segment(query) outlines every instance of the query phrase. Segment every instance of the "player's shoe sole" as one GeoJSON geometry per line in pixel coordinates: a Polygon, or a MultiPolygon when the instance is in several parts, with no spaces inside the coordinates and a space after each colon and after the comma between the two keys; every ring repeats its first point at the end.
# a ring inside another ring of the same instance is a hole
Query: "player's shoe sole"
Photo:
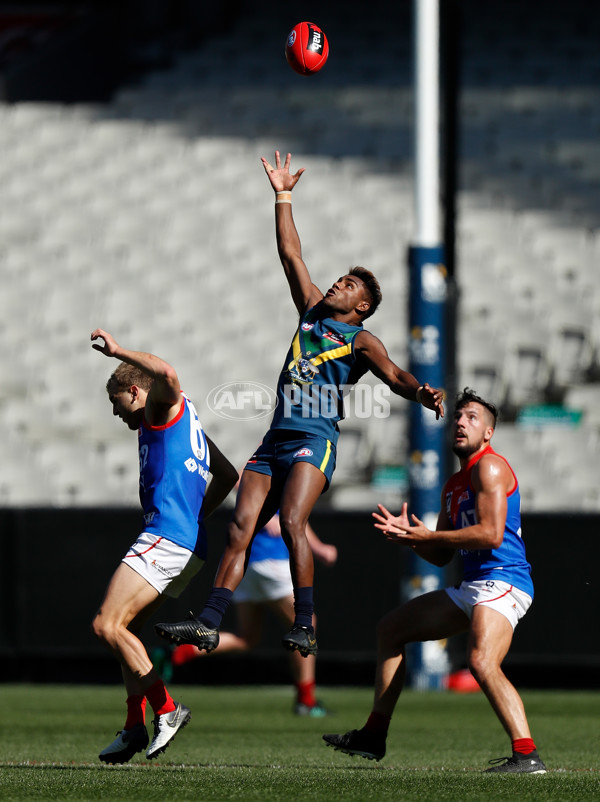
{"type": "Polygon", "coordinates": [[[100,761],[110,764],[122,764],[127,762],[137,753],[142,751],[148,746],[149,740],[148,734],[145,725],[141,724],[137,724],[129,730],[123,730],[117,733],[117,738],[99,754],[100,761]]]}
{"type": "Polygon", "coordinates": [[[317,643],[313,627],[308,627],[294,626],[282,639],[282,644],[285,649],[292,651],[298,651],[304,657],[316,654],[318,649],[317,643]]]}
{"type": "Polygon", "coordinates": [[[367,759],[379,761],[385,756],[386,750],[386,738],[367,732],[363,729],[360,730],[352,730],[343,734],[325,734],[322,736],[327,745],[334,747],[335,751],[340,751],[352,756],[356,755],[367,759]]]}
{"type": "Polygon", "coordinates": [[[155,632],[161,637],[174,644],[190,644],[195,645],[198,649],[210,652],[217,648],[219,641],[219,633],[218,629],[211,629],[203,624],[190,613],[190,617],[185,621],[173,623],[159,623],[155,625],[155,632]]]}
{"type": "Polygon", "coordinates": [[[154,759],[165,751],[174,739],[177,733],[187,725],[191,719],[191,711],[179,702],[174,711],[158,716],[153,720],[154,730],[154,736],[146,753],[146,758],[149,760],[154,759]]]}

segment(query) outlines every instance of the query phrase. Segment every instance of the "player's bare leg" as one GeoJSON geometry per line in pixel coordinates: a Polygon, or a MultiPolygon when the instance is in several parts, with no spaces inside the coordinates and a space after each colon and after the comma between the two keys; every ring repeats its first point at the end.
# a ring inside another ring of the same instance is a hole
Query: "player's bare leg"
{"type": "Polygon", "coordinates": [[[286,649],[299,651],[303,657],[317,653],[317,642],[312,624],[313,608],[313,587],[314,565],[312,551],[306,537],[306,524],[315,504],[326,485],[326,477],[318,468],[308,462],[297,462],[292,466],[283,489],[280,506],[280,518],[281,534],[290,554],[290,566],[294,590],[294,600],[295,618],[293,628],[283,637],[282,644],[286,649]]]}
{"type": "Polygon", "coordinates": [[[326,477],[318,468],[307,462],[296,462],[290,470],[282,493],[279,512],[281,533],[290,553],[290,567],[294,588],[312,586],[314,575],[314,564],[312,551],[306,537],[306,526],[315,504],[325,488],[326,477]]]}
{"type": "Polygon", "coordinates": [[[218,568],[214,583],[214,587],[226,587],[232,591],[236,589],[244,575],[247,562],[247,555],[254,533],[264,526],[277,510],[278,500],[272,490],[272,480],[270,476],[255,471],[245,470],[240,481],[234,512],[228,528],[226,546],[218,568]]]}
{"type": "Polygon", "coordinates": [[[468,647],[469,667],[482,689],[511,740],[531,737],[523,703],[517,691],[501,669],[501,665],[510,647],[513,636],[513,628],[504,615],[483,605],[476,605],[473,610],[468,647]]]}
{"type": "Polygon", "coordinates": [[[155,713],[154,726],[154,737],[146,755],[150,759],[163,752],[178,731],[186,725],[190,718],[190,712],[185,706],[175,703],[152,664],[145,648],[136,633],[146,619],[162,603],[162,597],[150,584],[126,564],[121,563],[112,577],[101,606],[92,623],[93,632],[115,655],[121,663],[128,701],[128,717],[125,726],[114,741],[99,754],[100,760],[109,763],[124,763],[148,745],[148,738],[144,722],[145,697],[149,701],[155,713]]]}
{"type": "Polygon", "coordinates": [[[441,639],[467,630],[469,625],[468,617],[455,605],[444,590],[424,594],[414,598],[385,615],[378,624],[377,629],[378,652],[374,696],[373,711],[391,717],[404,685],[406,671],[405,648],[407,643],[441,639]]]}
{"type": "Polygon", "coordinates": [[[154,609],[160,595],[150,584],[125,563],[120,563],[112,577],[100,608],[92,623],[93,632],[115,655],[127,671],[132,687],[143,690],[147,689],[158,677],[145,648],[140,640],[129,627],[132,621],[148,608],[154,609]]]}
{"type": "Polygon", "coordinates": [[[392,611],[382,618],[377,627],[378,645],[378,654],[373,706],[368,720],[362,729],[349,731],[343,734],[327,734],[322,737],[327,744],[347,754],[378,760],[385,756],[387,731],[396,704],[404,686],[406,671],[405,648],[407,643],[441,639],[467,630],[469,625],[468,618],[450,599],[442,589],[416,597],[392,611]]]}
{"type": "Polygon", "coordinates": [[[519,693],[502,671],[501,665],[512,643],[513,629],[507,618],[497,611],[480,604],[474,606],[469,637],[468,652],[470,668],[511,740],[512,754],[508,759],[504,757],[489,761],[495,765],[486,772],[546,774],[546,767],[540,758],[535,744],[532,738],[523,703],[519,693]]]}

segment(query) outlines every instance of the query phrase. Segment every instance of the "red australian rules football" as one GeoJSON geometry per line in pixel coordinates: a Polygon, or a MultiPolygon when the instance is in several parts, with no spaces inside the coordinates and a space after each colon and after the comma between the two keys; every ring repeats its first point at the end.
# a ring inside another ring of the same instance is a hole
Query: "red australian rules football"
{"type": "Polygon", "coordinates": [[[285,49],[286,59],[293,70],[302,75],[309,75],[319,71],[324,66],[329,54],[329,44],[323,31],[315,23],[303,21],[294,26],[288,36],[285,49]]]}

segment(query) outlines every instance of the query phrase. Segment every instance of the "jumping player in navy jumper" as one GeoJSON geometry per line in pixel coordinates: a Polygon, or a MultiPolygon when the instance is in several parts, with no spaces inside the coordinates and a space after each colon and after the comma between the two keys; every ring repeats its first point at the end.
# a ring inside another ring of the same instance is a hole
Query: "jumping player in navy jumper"
{"type": "Polygon", "coordinates": [[[343,417],[343,392],[370,370],[395,393],[443,415],[443,391],[429,387],[393,363],[380,340],[363,328],[363,321],[375,312],[382,296],[374,274],[362,267],[355,267],[336,281],[325,295],[314,285],[302,257],[300,241],[292,215],[292,191],[304,170],[291,174],[289,152],[282,168],[280,154],[275,152],[275,168],[263,157],[262,163],[275,195],[276,238],[279,255],[300,320],[276,387],[278,400],[270,430],[257,451],[245,465],[226,545],[211,594],[198,618],[155,626],[158,634],[175,643],[191,643],[210,652],[218,645],[218,626],[244,573],[253,534],[264,526],[279,507],[282,536],[288,548],[294,589],[295,622],[283,639],[284,647],[306,656],[317,652],[317,643],[311,623],[313,612],[313,558],[305,533],[308,518],[319,496],[327,489],[334,469],[339,420],[343,417]]]}
{"type": "Polygon", "coordinates": [[[144,515],[144,528],[114,573],[92,626],[95,634],[120,660],[127,697],[127,719],[116,739],[99,754],[100,760],[107,763],[123,763],[147,747],[146,757],[150,760],[163,752],[179,730],[187,724],[191,716],[189,709],[173,700],[153,665],[139,637],[140,628],[167,596],[178,596],[206,559],[206,534],[203,521],[225,498],[237,481],[237,471],[203,431],[192,403],[181,391],[177,374],[169,364],[151,354],[124,349],[105,331],[97,328],[91,335],[94,350],[122,361],[107,382],[107,390],[114,414],[122,419],[129,429],[138,431],[140,471],[140,499],[144,515]],[[150,745],[145,723],[146,699],[154,711],[154,736],[150,745]],[[213,478],[208,485],[209,471],[213,478]]]}
{"type": "Polygon", "coordinates": [[[463,581],[457,586],[424,594],[413,599],[387,614],[378,624],[378,653],[374,700],[371,714],[363,729],[322,736],[328,744],[348,754],[379,760],[385,755],[387,733],[392,714],[403,687],[405,675],[405,647],[406,643],[441,639],[463,632],[469,632],[468,648],[469,666],[512,742],[512,756],[491,761],[496,764],[487,772],[545,773],[546,769],[532,739],[523,704],[517,691],[502,671],[501,665],[510,647],[515,626],[527,611],[533,599],[533,586],[521,531],[519,484],[507,460],[493,450],[490,443],[496,424],[496,407],[467,389],[458,397],[455,408],[453,450],[460,460],[460,470],[449,479],[443,489],[436,531],[431,531],[413,514],[409,520],[406,502],[397,518],[380,504],[375,525],[391,541],[410,547],[421,557],[438,566],[447,565],[456,550],[460,550],[464,565],[463,581]]]}

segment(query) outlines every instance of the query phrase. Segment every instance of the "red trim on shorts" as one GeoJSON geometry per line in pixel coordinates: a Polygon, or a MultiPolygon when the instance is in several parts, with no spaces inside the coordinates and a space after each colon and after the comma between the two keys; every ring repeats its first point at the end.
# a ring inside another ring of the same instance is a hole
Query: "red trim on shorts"
{"type": "Polygon", "coordinates": [[[490,599],[483,600],[479,602],[477,602],[472,606],[478,606],[479,604],[483,604],[493,602],[500,599],[509,594],[513,590],[513,586],[511,585],[508,590],[503,593],[497,597],[490,599]]]}
{"type": "Polygon", "coordinates": [[[147,553],[154,548],[162,541],[163,537],[161,537],[163,536],[159,537],[157,541],[147,548],[145,551],[138,553],[130,555],[125,555],[124,559],[127,559],[129,557],[141,557],[142,555],[147,553]]]}

